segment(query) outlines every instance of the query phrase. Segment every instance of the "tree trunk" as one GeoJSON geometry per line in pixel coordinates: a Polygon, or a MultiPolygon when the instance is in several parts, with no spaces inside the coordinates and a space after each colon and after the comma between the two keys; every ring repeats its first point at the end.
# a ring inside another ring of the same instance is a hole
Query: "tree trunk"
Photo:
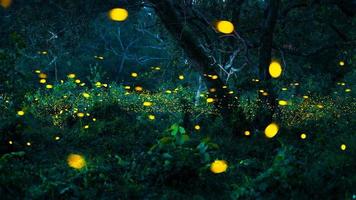
{"type": "Polygon", "coordinates": [[[173,37],[176,42],[181,46],[187,56],[193,64],[193,68],[202,75],[205,83],[209,89],[215,88],[216,92],[209,94],[209,97],[214,98],[214,104],[224,117],[230,116],[232,109],[232,102],[233,98],[228,94],[228,90],[223,88],[224,84],[221,78],[216,79],[212,79],[206,75],[218,75],[218,66],[215,66],[214,59],[205,52],[203,47],[199,40],[194,31],[194,26],[188,21],[184,20],[184,16],[180,10],[176,8],[180,6],[173,3],[171,0],[149,0],[154,6],[156,12],[158,16],[161,20],[163,24],[168,31],[173,37]]]}

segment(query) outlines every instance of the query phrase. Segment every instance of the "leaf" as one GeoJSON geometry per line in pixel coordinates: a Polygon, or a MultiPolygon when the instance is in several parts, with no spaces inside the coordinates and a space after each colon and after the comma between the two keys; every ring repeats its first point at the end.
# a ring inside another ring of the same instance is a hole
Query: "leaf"
{"type": "Polygon", "coordinates": [[[171,131],[171,135],[176,136],[179,130],[179,125],[177,124],[173,124],[170,129],[171,131]]]}
{"type": "Polygon", "coordinates": [[[184,127],[179,126],[179,131],[181,134],[185,134],[186,132],[184,128],[184,127]]]}
{"type": "Polygon", "coordinates": [[[164,144],[168,144],[172,142],[173,138],[171,137],[167,136],[162,138],[159,140],[159,143],[164,144]]]}
{"type": "Polygon", "coordinates": [[[208,146],[203,142],[201,142],[197,147],[197,148],[201,154],[205,153],[205,152],[208,148],[208,146]]]}

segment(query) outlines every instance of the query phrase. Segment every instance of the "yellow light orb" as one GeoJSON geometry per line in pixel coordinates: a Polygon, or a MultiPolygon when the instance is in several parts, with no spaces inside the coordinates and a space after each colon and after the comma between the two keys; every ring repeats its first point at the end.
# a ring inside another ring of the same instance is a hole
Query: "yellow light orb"
{"type": "Polygon", "coordinates": [[[152,102],[145,102],[144,101],[143,106],[149,107],[150,106],[152,106],[152,102]]]}
{"type": "Polygon", "coordinates": [[[66,76],[71,79],[73,79],[77,76],[73,73],[69,74],[66,76]]]}
{"type": "Polygon", "coordinates": [[[346,90],[345,88],[345,92],[351,92],[351,89],[347,88],[346,90]]]}
{"type": "Polygon", "coordinates": [[[54,139],[58,141],[60,138],[59,136],[56,136],[54,139]]]}
{"type": "Polygon", "coordinates": [[[84,128],[84,129],[88,129],[89,127],[89,125],[85,125],[84,128]]]}
{"type": "Polygon", "coordinates": [[[304,133],[303,132],[300,136],[300,138],[304,140],[305,139],[307,138],[307,135],[304,133]]]}
{"type": "Polygon", "coordinates": [[[42,79],[46,79],[47,77],[48,76],[44,73],[41,73],[37,76],[42,79]]]}
{"type": "Polygon", "coordinates": [[[218,76],[217,75],[213,75],[211,78],[214,80],[218,79],[218,76]]]}
{"type": "Polygon", "coordinates": [[[305,95],[303,97],[304,99],[308,99],[309,97],[305,95]]]}
{"type": "Polygon", "coordinates": [[[195,125],[194,128],[196,130],[200,130],[201,129],[200,125],[195,125]]]}
{"type": "Polygon", "coordinates": [[[272,138],[277,134],[279,130],[279,126],[275,123],[272,123],[270,124],[266,127],[264,131],[267,138],[272,138]]]}
{"type": "Polygon", "coordinates": [[[211,103],[215,101],[214,100],[213,98],[208,98],[206,99],[207,103],[211,103]]]}
{"type": "Polygon", "coordinates": [[[21,110],[17,112],[17,115],[22,116],[26,113],[25,112],[21,110]]]}
{"type": "Polygon", "coordinates": [[[230,21],[222,20],[223,21],[218,21],[216,24],[216,29],[220,32],[226,34],[231,34],[234,30],[234,26],[230,21]]]}
{"type": "Polygon", "coordinates": [[[40,79],[39,83],[40,82],[42,84],[46,83],[46,79],[40,79]]]}
{"type": "Polygon", "coordinates": [[[131,75],[131,76],[135,78],[139,76],[138,75],[136,72],[132,72],[131,75]]]}
{"type": "Polygon", "coordinates": [[[245,136],[249,136],[251,134],[250,131],[248,131],[248,130],[244,132],[245,136]]]}
{"type": "Polygon", "coordinates": [[[272,78],[277,78],[281,76],[282,72],[282,68],[279,62],[275,61],[272,61],[270,65],[269,66],[269,73],[272,78]]]}
{"type": "Polygon", "coordinates": [[[284,106],[288,105],[288,102],[284,100],[279,100],[278,103],[279,105],[284,106]]]}
{"type": "Polygon", "coordinates": [[[122,8],[114,8],[109,11],[109,16],[111,20],[116,21],[125,21],[128,17],[128,11],[126,9],[122,8]]]}
{"type": "Polygon", "coordinates": [[[88,98],[90,98],[90,94],[88,93],[84,93],[86,92],[82,93],[83,97],[88,98]]]}
{"type": "Polygon", "coordinates": [[[347,146],[345,144],[341,144],[340,149],[344,151],[346,150],[347,146]]]}
{"type": "Polygon", "coordinates": [[[227,170],[228,166],[227,162],[224,160],[216,160],[212,163],[211,163],[210,167],[210,171],[216,174],[225,172],[227,170]]]}
{"type": "Polygon", "coordinates": [[[216,92],[216,88],[211,88],[208,90],[212,93],[216,92]]]}
{"type": "Polygon", "coordinates": [[[82,81],[80,79],[76,79],[75,82],[76,83],[78,84],[82,81]]]}
{"type": "Polygon", "coordinates": [[[53,85],[49,84],[47,84],[46,87],[48,89],[52,89],[53,87],[53,85]]]}
{"type": "Polygon", "coordinates": [[[100,87],[102,86],[101,82],[97,82],[96,81],[95,86],[99,88],[100,87]]]}
{"type": "Polygon", "coordinates": [[[147,117],[151,120],[155,120],[155,116],[154,115],[150,115],[147,117]]]}
{"type": "Polygon", "coordinates": [[[3,8],[7,8],[11,5],[12,1],[13,0],[0,0],[0,4],[3,8]]]}
{"type": "Polygon", "coordinates": [[[40,74],[42,72],[39,70],[35,70],[35,73],[40,74]]]}
{"type": "Polygon", "coordinates": [[[179,75],[179,77],[177,77],[181,80],[184,80],[184,76],[183,75],[179,75]]]}
{"type": "Polygon", "coordinates": [[[135,91],[139,92],[143,91],[143,88],[140,86],[136,86],[135,89],[135,91]]]}
{"type": "Polygon", "coordinates": [[[340,61],[339,64],[340,66],[344,66],[345,64],[345,62],[344,61],[340,61]]]}
{"type": "Polygon", "coordinates": [[[84,157],[78,154],[70,154],[67,158],[67,162],[69,166],[75,169],[81,169],[86,166],[86,162],[84,158],[84,157]]]}
{"type": "Polygon", "coordinates": [[[77,116],[81,118],[85,116],[84,113],[79,112],[78,114],[77,112],[77,116]]]}

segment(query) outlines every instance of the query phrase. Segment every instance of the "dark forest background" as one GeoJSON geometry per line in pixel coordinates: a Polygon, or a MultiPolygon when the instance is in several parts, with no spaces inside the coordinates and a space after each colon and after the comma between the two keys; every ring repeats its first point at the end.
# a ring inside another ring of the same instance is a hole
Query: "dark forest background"
{"type": "Polygon", "coordinates": [[[116,1],[111,0],[0,0],[0,199],[356,199],[356,155],[355,118],[356,0],[127,0],[116,1]],[[128,18],[123,21],[114,21],[107,15],[114,7],[128,10],[128,18]],[[234,31],[229,34],[221,33],[215,25],[222,19],[233,23],[234,31]],[[269,76],[269,65],[274,61],[282,65],[282,75],[276,79],[269,76]],[[226,162],[227,168],[221,173],[213,173],[212,167],[215,160],[226,162]],[[265,129],[271,123],[279,125],[278,133],[270,138],[265,129]],[[77,155],[73,162],[71,155],[77,155]]]}

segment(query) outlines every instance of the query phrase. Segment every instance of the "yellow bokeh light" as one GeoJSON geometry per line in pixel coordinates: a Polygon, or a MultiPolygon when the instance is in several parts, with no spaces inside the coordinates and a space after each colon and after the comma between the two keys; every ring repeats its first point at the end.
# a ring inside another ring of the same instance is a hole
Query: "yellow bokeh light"
{"type": "Polygon", "coordinates": [[[307,137],[308,136],[304,133],[303,132],[300,136],[301,139],[306,139],[307,137]]]}
{"type": "Polygon", "coordinates": [[[72,74],[68,74],[67,77],[71,79],[73,79],[77,76],[75,74],[71,73],[72,74]]]}
{"type": "Polygon", "coordinates": [[[309,97],[306,95],[303,96],[304,99],[308,99],[309,97]]]}
{"type": "Polygon", "coordinates": [[[35,74],[36,73],[38,74],[42,72],[39,70],[35,70],[35,74]]]}
{"type": "Polygon", "coordinates": [[[44,73],[41,73],[37,76],[42,79],[46,79],[47,77],[48,76],[44,73]]]}
{"type": "Polygon", "coordinates": [[[183,75],[179,75],[179,77],[177,77],[181,80],[184,80],[184,76],[183,75]]]}
{"type": "Polygon", "coordinates": [[[90,94],[88,93],[84,93],[86,92],[82,93],[83,97],[88,98],[90,98],[90,94]]]}
{"type": "Polygon", "coordinates": [[[222,173],[226,171],[228,167],[228,165],[226,161],[224,160],[216,160],[212,163],[211,163],[210,167],[210,171],[217,174],[220,173],[222,173]]]}
{"type": "Polygon", "coordinates": [[[138,75],[136,72],[132,72],[131,75],[131,76],[135,78],[139,76],[138,75]]]}
{"type": "Polygon", "coordinates": [[[52,89],[53,87],[53,85],[49,84],[47,84],[46,87],[48,89],[52,89]]]}
{"type": "Polygon", "coordinates": [[[269,66],[269,73],[272,78],[277,78],[281,76],[282,72],[282,68],[279,62],[275,61],[272,61],[270,65],[269,66]]]}
{"type": "Polygon", "coordinates": [[[11,5],[12,1],[13,0],[0,0],[0,4],[3,8],[7,8],[11,5]]]}
{"type": "Polygon", "coordinates": [[[275,123],[272,123],[270,124],[266,127],[264,131],[267,138],[272,138],[277,134],[279,130],[279,126],[275,123]]]}
{"type": "Polygon", "coordinates": [[[340,149],[344,151],[346,150],[347,146],[345,144],[341,144],[340,149]]]}
{"type": "Polygon", "coordinates": [[[279,100],[278,103],[279,105],[284,106],[288,105],[288,102],[284,100],[279,100]]]}
{"type": "Polygon", "coordinates": [[[17,115],[22,116],[26,113],[25,112],[21,110],[17,112],[17,115]]]}
{"type": "Polygon", "coordinates": [[[351,89],[347,88],[346,90],[345,88],[345,92],[351,92],[351,89]]]}
{"type": "Polygon", "coordinates": [[[155,120],[155,116],[154,115],[150,115],[147,117],[151,120],[155,120]]]}
{"type": "Polygon", "coordinates": [[[320,110],[321,109],[325,107],[321,104],[317,104],[317,106],[320,110]]]}
{"type": "Polygon", "coordinates": [[[213,98],[208,98],[206,99],[207,103],[211,103],[215,101],[214,100],[213,98]]]}
{"type": "Polygon", "coordinates": [[[249,136],[251,134],[250,131],[248,131],[248,130],[244,132],[245,136],[249,136]]]}
{"type": "Polygon", "coordinates": [[[340,66],[344,66],[345,64],[345,62],[344,61],[340,61],[339,64],[340,66]]]}
{"type": "Polygon", "coordinates": [[[222,20],[220,22],[219,20],[216,24],[216,29],[220,32],[226,34],[231,34],[234,30],[234,26],[230,21],[222,20]]]}
{"type": "Polygon", "coordinates": [[[128,17],[128,11],[126,9],[122,8],[114,8],[109,11],[109,16],[111,20],[116,21],[125,21],[128,17]]]}
{"type": "Polygon", "coordinates": [[[77,116],[81,118],[85,116],[84,113],[79,112],[78,114],[77,112],[77,116]]]}
{"type": "Polygon", "coordinates": [[[145,102],[144,101],[143,106],[149,107],[150,106],[152,106],[152,102],[147,102],[149,101],[145,102]]]}
{"type": "Polygon", "coordinates": [[[140,86],[136,86],[135,89],[135,91],[139,92],[143,91],[143,88],[140,86]]]}
{"type": "Polygon", "coordinates": [[[76,83],[78,84],[82,82],[81,81],[80,79],[76,79],[75,82],[76,83]]]}
{"type": "Polygon", "coordinates": [[[214,80],[218,79],[218,76],[217,75],[213,75],[211,78],[214,80]]]}
{"type": "Polygon", "coordinates": [[[81,169],[86,166],[86,162],[84,158],[84,157],[78,154],[70,154],[67,158],[67,162],[70,167],[77,169],[81,169]]]}
{"type": "Polygon", "coordinates": [[[95,86],[99,88],[100,87],[102,86],[101,82],[97,82],[96,81],[95,86]]]}
{"type": "Polygon", "coordinates": [[[39,83],[40,82],[42,84],[46,83],[46,79],[40,79],[39,83]]]}
{"type": "Polygon", "coordinates": [[[85,125],[84,128],[84,129],[88,129],[89,127],[89,125],[85,125]]]}
{"type": "Polygon", "coordinates": [[[195,125],[194,128],[196,130],[200,130],[201,129],[200,125],[195,125]]]}

